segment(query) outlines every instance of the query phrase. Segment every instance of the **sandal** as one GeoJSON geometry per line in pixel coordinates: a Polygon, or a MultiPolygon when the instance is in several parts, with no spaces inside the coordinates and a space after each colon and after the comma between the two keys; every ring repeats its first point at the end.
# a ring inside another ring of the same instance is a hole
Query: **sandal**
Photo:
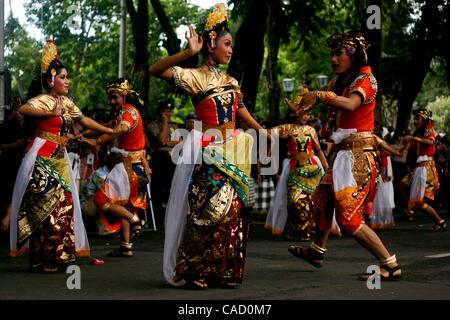
{"type": "Polygon", "coordinates": [[[132,244],[130,243],[121,243],[118,249],[115,249],[111,251],[106,255],[109,257],[133,257],[132,246],[132,244]]]}
{"type": "Polygon", "coordinates": [[[227,289],[235,289],[239,288],[240,285],[236,281],[229,279],[221,281],[221,282],[219,286],[220,288],[227,289]]]}
{"type": "Polygon", "coordinates": [[[445,231],[447,229],[447,225],[445,221],[446,220],[442,220],[434,224],[431,230],[432,231],[445,231]]]}
{"type": "Polygon", "coordinates": [[[399,264],[398,264],[394,267],[390,267],[386,265],[380,267],[380,271],[383,270],[388,271],[388,276],[383,275],[383,273],[380,273],[380,277],[382,281],[395,281],[400,279],[401,277],[401,272],[396,274],[394,273],[397,271],[401,271],[401,268],[399,264]]]}
{"type": "Polygon", "coordinates": [[[208,285],[205,279],[201,278],[197,278],[199,279],[185,279],[185,284],[182,286],[180,287],[192,290],[203,290],[208,289],[208,285]]]}
{"type": "Polygon", "coordinates": [[[323,255],[320,254],[315,252],[309,247],[306,249],[300,246],[291,245],[290,247],[289,245],[288,251],[295,256],[308,262],[315,267],[318,268],[323,266],[323,255]]]}
{"type": "Polygon", "coordinates": [[[31,268],[31,272],[38,273],[58,273],[63,271],[61,267],[53,265],[47,264],[38,264],[40,265],[32,266],[31,268]]]}
{"type": "Polygon", "coordinates": [[[359,276],[358,280],[365,281],[366,281],[372,276],[379,276],[382,281],[395,281],[400,279],[401,277],[401,272],[400,273],[395,274],[395,272],[400,270],[401,271],[401,268],[398,264],[394,267],[390,267],[386,265],[384,266],[380,266],[380,274],[372,273],[364,273],[359,276]],[[382,270],[388,271],[388,275],[386,276],[381,273],[382,270]]]}
{"type": "Polygon", "coordinates": [[[138,214],[135,213],[129,221],[130,225],[130,237],[129,239],[130,243],[133,243],[138,237],[141,233],[145,224],[145,220],[139,218],[138,214]]]}

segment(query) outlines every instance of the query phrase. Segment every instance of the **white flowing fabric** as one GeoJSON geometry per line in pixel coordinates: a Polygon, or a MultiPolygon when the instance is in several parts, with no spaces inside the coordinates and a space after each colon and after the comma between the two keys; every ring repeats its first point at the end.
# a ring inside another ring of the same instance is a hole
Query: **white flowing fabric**
{"type": "MultiPolygon", "coordinates": [[[[22,160],[22,162],[17,174],[13,192],[11,207],[12,211],[10,222],[10,249],[11,253],[17,253],[17,232],[18,214],[22,200],[24,194],[28,185],[34,166],[37,155],[38,150],[42,147],[46,140],[39,138],[35,138],[33,144],[22,160]]],[[[24,247],[28,247],[28,240],[24,246],[24,247]]]]}
{"type": "Polygon", "coordinates": [[[321,162],[319,158],[317,157],[319,156],[314,155],[313,157],[317,164],[320,168],[321,169],[322,177],[325,173],[325,171],[321,162]]]}
{"type": "Polygon", "coordinates": [[[427,172],[425,167],[421,167],[417,167],[414,171],[413,179],[412,180],[410,192],[409,199],[413,201],[419,201],[423,200],[425,193],[426,186],[427,172]]]}
{"type": "MultiPolygon", "coordinates": [[[[75,177],[76,175],[74,171],[70,167],[70,179],[73,207],[74,230],[75,244],[75,250],[78,252],[83,251],[88,253],[90,249],[87,235],[82,217],[82,215],[77,186],[75,177]]],[[[65,158],[70,164],[68,154],[66,150],[64,150],[65,158]]]]}
{"type": "MultiPolygon", "coordinates": [[[[17,229],[18,215],[24,194],[29,183],[34,166],[38,151],[45,144],[46,140],[36,137],[34,140],[33,144],[23,159],[17,175],[12,198],[12,213],[10,223],[10,247],[11,253],[17,253],[17,229]]],[[[75,175],[70,165],[70,174],[74,215],[74,227],[75,245],[76,251],[89,250],[89,245],[84,225],[82,218],[78,194],[76,184],[75,175]]],[[[69,164],[70,162],[69,156],[65,150],[65,159],[69,164]]],[[[23,247],[28,247],[28,242],[23,247]]]]}
{"type": "Polygon", "coordinates": [[[184,234],[184,230],[186,223],[186,219],[189,208],[188,200],[189,182],[192,175],[199,156],[200,157],[202,133],[196,130],[192,130],[182,144],[181,157],[175,159],[177,163],[171,186],[170,194],[166,210],[165,219],[165,240],[164,245],[163,268],[164,277],[168,283],[176,286],[180,286],[184,284],[184,280],[176,282],[174,279],[176,262],[176,255],[184,234]]]}
{"type": "Polygon", "coordinates": [[[108,175],[105,181],[106,190],[104,190],[108,198],[117,201],[127,201],[130,196],[130,184],[128,176],[123,163],[122,162],[115,165],[111,171],[108,175]]]}
{"type": "Polygon", "coordinates": [[[330,139],[331,138],[335,144],[339,144],[341,142],[345,139],[351,136],[351,134],[358,132],[356,131],[358,130],[353,128],[351,129],[345,129],[339,128],[331,135],[330,139]]]}
{"type": "Polygon", "coordinates": [[[354,160],[353,159],[353,155],[352,151],[348,150],[340,150],[337,155],[334,162],[332,170],[333,182],[333,186],[335,193],[345,188],[350,186],[357,187],[357,184],[352,172],[353,164],[354,160]]]}
{"type": "Polygon", "coordinates": [[[392,181],[384,182],[379,175],[377,184],[376,195],[374,201],[374,207],[373,212],[370,218],[370,224],[374,227],[380,228],[384,226],[392,226],[394,223],[393,212],[393,208],[395,208],[394,195],[393,185],[392,181]]]}
{"type": "Polygon", "coordinates": [[[274,199],[270,207],[266,220],[266,227],[272,229],[272,233],[276,234],[280,234],[283,232],[287,218],[288,213],[287,210],[287,185],[290,168],[289,169],[290,159],[284,159],[282,166],[282,172],[276,188],[274,199]]]}

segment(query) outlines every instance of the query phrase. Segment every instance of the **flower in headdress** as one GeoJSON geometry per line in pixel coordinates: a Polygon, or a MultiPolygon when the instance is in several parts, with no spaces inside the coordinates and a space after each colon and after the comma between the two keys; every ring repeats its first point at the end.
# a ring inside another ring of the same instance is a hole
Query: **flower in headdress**
{"type": "MultiPolygon", "coordinates": [[[[43,48],[43,49],[41,61],[41,73],[46,73],[48,68],[50,64],[54,59],[58,59],[58,55],[56,46],[53,41],[49,38],[43,48]]],[[[55,74],[56,76],[56,71],[55,69],[54,73],[52,69],[52,75],[55,74]]]]}
{"type": "Polygon", "coordinates": [[[208,32],[212,30],[218,25],[220,24],[228,21],[227,13],[226,8],[224,3],[219,3],[217,4],[216,4],[213,12],[209,13],[208,17],[207,18],[204,30],[208,32]]]}

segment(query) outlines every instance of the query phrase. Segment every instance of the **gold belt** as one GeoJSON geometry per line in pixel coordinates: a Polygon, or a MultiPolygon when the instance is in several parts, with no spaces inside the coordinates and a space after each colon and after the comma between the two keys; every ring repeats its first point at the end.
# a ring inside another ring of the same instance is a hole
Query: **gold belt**
{"type": "Polygon", "coordinates": [[[336,146],[337,150],[341,150],[368,151],[376,151],[376,140],[371,132],[361,132],[352,135],[348,138],[344,140],[336,146]]]}
{"type": "Polygon", "coordinates": [[[213,125],[203,124],[202,131],[205,132],[210,129],[215,129],[220,131],[222,135],[222,137],[224,140],[227,136],[227,130],[235,129],[235,123],[234,121],[230,121],[220,125],[213,125]]]}
{"type": "Polygon", "coordinates": [[[148,164],[146,157],[146,151],[144,150],[139,150],[137,151],[128,151],[127,150],[128,154],[125,158],[124,156],[122,161],[127,171],[127,172],[131,172],[131,164],[136,163],[142,163],[145,172],[147,176],[151,174],[151,170],[148,164]]]}
{"type": "Polygon", "coordinates": [[[70,139],[66,136],[62,136],[45,131],[38,130],[36,133],[36,136],[45,140],[53,142],[59,145],[60,145],[61,148],[65,148],[69,140],[70,139]]]}
{"type": "Polygon", "coordinates": [[[312,157],[312,155],[306,152],[300,152],[295,156],[290,157],[290,159],[299,161],[300,164],[303,165],[308,163],[312,157]]]}
{"type": "Polygon", "coordinates": [[[137,151],[126,151],[128,152],[127,159],[128,157],[131,161],[131,163],[137,163],[142,161],[142,159],[146,159],[146,151],[144,150],[139,150],[137,151]]]}

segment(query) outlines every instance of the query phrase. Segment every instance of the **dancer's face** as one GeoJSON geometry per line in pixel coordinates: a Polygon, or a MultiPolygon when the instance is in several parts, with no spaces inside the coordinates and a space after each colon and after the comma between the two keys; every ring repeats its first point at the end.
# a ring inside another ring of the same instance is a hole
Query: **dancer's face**
{"type": "Polygon", "coordinates": [[[51,89],[51,93],[58,95],[67,95],[69,89],[68,74],[67,70],[63,68],[60,73],[55,76],[54,85],[51,89]]]}
{"type": "Polygon", "coordinates": [[[214,48],[210,48],[210,55],[217,64],[228,64],[231,58],[233,52],[233,48],[232,37],[230,33],[225,33],[227,34],[222,35],[216,39],[216,47],[214,48]]]}
{"type": "Polygon", "coordinates": [[[125,101],[125,98],[122,96],[116,91],[112,91],[108,96],[109,100],[109,104],[113,107],[117,109],[121,108],[125,101]]]}
{"type": "Polygon", "coordinates": [[[421,128],[425,123],[425,122],[424,118],[418,115],[417,114],[414,118],[414,126],[417,128],[421,128]]]}
{"type": "Polygon", "coordinates": [[[306,112],[301,115],[300,115],[298,119],[298,123],[302,125],[306,125],[310,119],[311,117],[311,112],[306,112]]]}
{"type": "Polygon", "coordinates": [[[332,51],[332,57],[331,61],[332,67],[336,73],[337,75],[345,74],[350,71],[350,70],[352,66],[352,61],[351,56],[349,56],[344,48],[340,48],[332,51]]]}

